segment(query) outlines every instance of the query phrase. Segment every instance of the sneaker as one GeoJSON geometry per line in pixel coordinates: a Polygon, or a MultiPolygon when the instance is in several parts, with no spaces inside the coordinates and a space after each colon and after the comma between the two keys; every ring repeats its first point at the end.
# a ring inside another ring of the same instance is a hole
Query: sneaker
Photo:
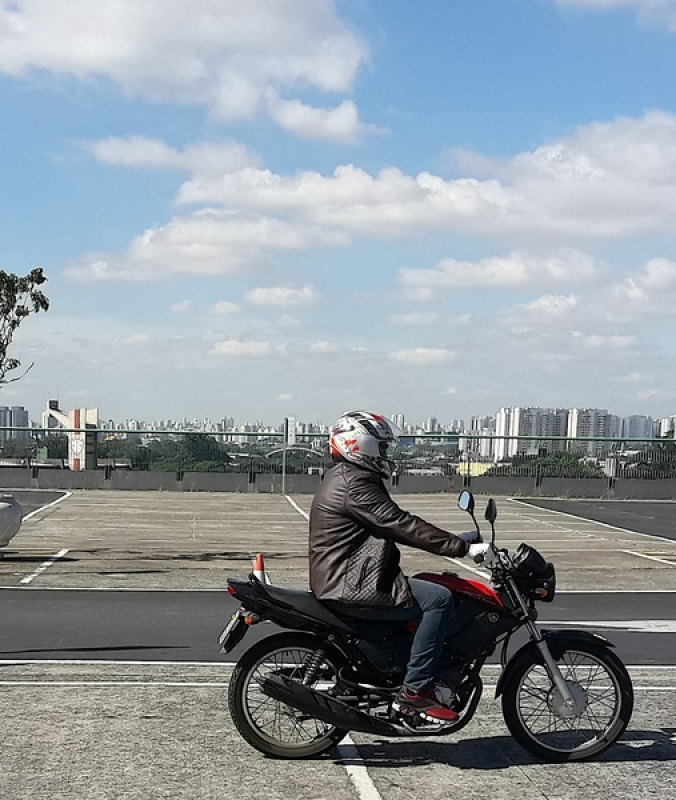
{"type": "Polygon", "coordinates": [[[458,719],[459,714],[450,708],[441,704],[436,695],[436,687],[432,685],[415,693],[405,687],[401,688],[394,700],[393,708],[406,717],[421,715],[438,722],[451,723],[458,719]]]}

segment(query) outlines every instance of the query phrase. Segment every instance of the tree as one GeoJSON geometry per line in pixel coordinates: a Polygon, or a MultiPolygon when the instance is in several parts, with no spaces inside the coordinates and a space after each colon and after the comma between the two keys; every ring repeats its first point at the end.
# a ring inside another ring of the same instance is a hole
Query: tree
{"type": "MultiPolygon", "coordinates": [[[[42,268],[35,268],[25,276],[20,276],[0,270],[0,385],[18,380],[22,375],[8,379],[6,375],[21,366],[19,359],[9,357],[8,352],[14,334],[24,319],[32,313],[49,310],[49,300],[38,287],[44,284],[47,280],[43,273],[42,268]]],[[[31,368],[32,364],[26,369],[26,373],[31,368]]]]}

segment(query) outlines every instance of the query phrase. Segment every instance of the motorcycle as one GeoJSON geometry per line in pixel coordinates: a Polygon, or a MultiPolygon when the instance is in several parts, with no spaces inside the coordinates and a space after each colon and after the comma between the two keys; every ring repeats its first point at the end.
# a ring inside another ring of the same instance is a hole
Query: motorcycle
{"type": "Polygon", "coordinates": [[[428,717],[401,715],[392,705],[404,678],[415,624],[411,609],[358,608],[319,602],[311,592],[279,588],[267,582],[267,573],[250,574],[248,581],[228,580],[228,592],[242,603],[220,636],[221,652],[231,652],[252,626],[266,620],[284,629],[255,643],[239,658],[229,684],[228,705],[237,732],[252,746],[266,755],[292,759],[314,757],[329,750],[351,731],[386,737],[441,736],[459,731],[474,717],[482,694],[481,670],[497,647],[501,646],[500,671],[495,696],[500,698],[504,720],[514,739],[534,756],[549,762],[581,761],[595,758],[612,746],[624,732],[633,711],[633,690],[630,676],[607,638],[581,630],[549,630],[538,627],[536,602],[552,602],[556,591],[556,570],[537,550],[522,542],[513,554],[496,545],[497,505],[489,499],[484,516],[491,528],[490,544],[482,540],[472,493],[463,491],[457,504],[472,517],[480,545],[471,547],[470,556],[491,574],[491,585],[450,572],[423,572],[414,577],[448,586],[455,596],[455,618],[444,646],[440,679],[449,704],[459,715],[453,722],[431,722],[428,717]],[[528,640],[510,653],[510,642],[515,631],[525,631],[528,640]]]}

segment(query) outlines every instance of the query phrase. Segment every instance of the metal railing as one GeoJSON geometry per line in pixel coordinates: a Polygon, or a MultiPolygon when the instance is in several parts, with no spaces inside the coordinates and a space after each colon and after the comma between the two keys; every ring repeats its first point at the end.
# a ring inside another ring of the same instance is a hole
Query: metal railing
{"type": "MultiPolygon", "coordinates": [[[[67,467],[69,434],[87,434],[95,443],[97,468],[168,472],[229,472],[255,474],[305,474],[324,471],[331,463],[326,447],[327,434],[319,432],[296,433],[297,444],[290,446],[285,444],[283,431],[199,431],[72,429],[0,427],[0,466],[26,466],[34,468],[67,467]]],[[[494,434],[457,433],[405,433],[393,453],[398,474],[480,477],[577,478],[622,478],[651,479],[676,477],[676,440],[672,438],[498,436],[494,434]],[[498,460],[497,453],[511,454],[498,460]]]]}

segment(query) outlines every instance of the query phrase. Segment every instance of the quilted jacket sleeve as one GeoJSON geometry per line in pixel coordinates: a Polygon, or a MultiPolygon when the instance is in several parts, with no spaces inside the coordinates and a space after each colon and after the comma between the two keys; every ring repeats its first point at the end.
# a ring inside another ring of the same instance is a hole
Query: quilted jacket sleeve
{"type": "Polygon", "coordinates": [[[363,471],[349,481],[346,499],[346,510],[350,516],[364,527],[372,536],[379,538],[390,538],[398,543],[449,557],[461,557],[466,555],[468,547],[465,542],[452,534],[400,508],[392,499],[382,483],[377,477],[363,471]]]}

